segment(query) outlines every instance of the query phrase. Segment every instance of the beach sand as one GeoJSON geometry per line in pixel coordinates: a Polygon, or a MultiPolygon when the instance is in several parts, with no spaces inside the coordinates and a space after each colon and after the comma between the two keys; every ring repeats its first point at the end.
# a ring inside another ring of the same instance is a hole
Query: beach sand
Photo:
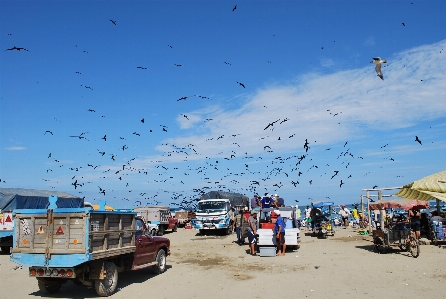
{"type": "MultiPolygon", "coordinates": [[[[445,292],[446,272],[446,246],[422,245],[419,258],[412,258],[408,252],[401,252],[396,247],[385,254],[374,253],[372,237],[359,235],[351,228],[337,230],[335,236],[323,239],[301,234],[301,248],[294,251],[288,250],[285,257],[262,257],[249,255],[248,245],[239,246],[234,242],[236,238],[235,234],[227,236],[201,235],[195,230],[178,229],[178,232],[165,234],[171,241],[171,255],[167,258],[167,271],[160,275],[152,274],[148,269],[120,273],[118,289],[110,298],[133,298],[144,296],[155,298],[269,298],[277,297],[288,298],[306,297],[311,298],[330,298],[342,296],[346,298],[357,296],[364,298],[403,298],[432,297],[443,298],[445,292]]],[[[0,254],[1,284],[0,298],[39,298],[43,297],[66,298],[92,298],[97,296],[94,290],[68,283],[64,285],[58,293],[53,295],[46,295],[38,291],[36,278],[29,278],[27,268],[13,270],[18,266],[9,261],[9,256],[0,254]]]]}

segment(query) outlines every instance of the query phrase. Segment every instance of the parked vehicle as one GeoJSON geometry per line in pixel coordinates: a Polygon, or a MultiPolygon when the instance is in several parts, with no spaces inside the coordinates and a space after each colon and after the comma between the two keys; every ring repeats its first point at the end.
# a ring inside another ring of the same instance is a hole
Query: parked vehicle
{"type": "Polygon", "coordinates": [[[177,231],[178,224],[178,220],[171,215],[170,208],[167,206],[146,206],[142,207],[133,208],[137,215],[142,217],[146,222],[149,222],[154,225],[158,225],[158,229],[157,234],[158,236],[162,236],[167,230],[171,230],[173,232],[177,231]]]}
{"type": "Polygon", "coordinates": [[[179,210],[175,212],[175,216],[173,216],[177,219],[178,223],[178,227],[185,227],[186,224],[190,222],[192,218],[189,217],[191,213],[192,212],[190,212],[183,210],[179,210]]]}
{"type": "Polygon", "coordinates": [[[154,236],[158,235],[159,228],[158,224],[153,224],[149,222],[146,222],[146,227],[147,225],[148,230],[150,233],[150,235],[154,236]]]}
{"type": "Polygon", "coordinates": [[[200,233],[203,234],[208,230],[217,230],[222,231],[225,235],[232,233],[232,212],[230,203],[228,199],[209,199],[205,200],[200,200],[197,205],[196,214],[196,218],[192,220],[194,227],[199,230],[200,233]]]}
{"type": "Polygon", "coordinates": [[[13,214],[13,209],[43,209],[47,208],[49,204],[48,199],[49,195],[57,195],[58,199],[56,204],[58,208],[83,207],[83,199],[71,195],[63,192],[16,188],[0,188],[0,246],[2,253],[9,254],[13,244],[14,227],[13,214]]]}
{"type": "Polygon", "coordinates": [[[156,273],[163,273],[166,268],[166,256],[170,254],[170,241],[165,238],[151,236],[141,217],[136,216],[136,212],[122,211],[105,211],[105,202],[101,203],[99,211],[88,208],[58,208],[55,203],[58,197],[50,197],[50,204],[48,209],[18,209],[14,211],[14,218],[17,225],[14,231],[14,245],[10,260],[20,265],[29,267],[29,276],[36,277],[40,291],[48,293],[57,293],[63,284],[70,280],[77,284],[81,284],[94,288],[99,296],[109,296],[113,294],[118,282],[118,272],[152,267],[156,273]]]}

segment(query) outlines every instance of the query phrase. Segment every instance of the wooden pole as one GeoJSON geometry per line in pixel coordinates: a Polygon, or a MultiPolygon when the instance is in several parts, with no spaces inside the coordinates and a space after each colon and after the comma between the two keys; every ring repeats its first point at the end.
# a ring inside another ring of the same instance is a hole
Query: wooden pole
{"type": "MultiPolygon", "coordinates": [[[[385,229],[384,228],[386,214],[385,209],[381,209],[380,212],[380,220],[381,230],[385,229]]],[[[382,200],[382,192],[380,189],[378,192],[378,201],[382,200]]]]}
{"type": "Polygon", "coordinates": [[[362,216],[362,220],[363,222],[365,217],[364,208],[364,199],[363,197],[365,196],[361,195],[361,210],[362,216]]]}
{"type": "Polygon", "coordinates": [[[367,203],[368,219],[369,228],[368,228],[369,230],[370,235],[372,232],[371,216],[370,209],[370,194],[368,190],[366,191],[367,203]]]}

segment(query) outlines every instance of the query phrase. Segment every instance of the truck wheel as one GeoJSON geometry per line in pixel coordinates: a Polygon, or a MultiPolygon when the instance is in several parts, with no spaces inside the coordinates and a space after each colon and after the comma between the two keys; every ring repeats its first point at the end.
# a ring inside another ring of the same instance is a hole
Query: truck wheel
{"type": "Polygon", "coordinates": [[[115,264],[111,262],[104,262],[105,278],[102,280],[95,280],[95,287],[96,293],[100,296],[105,297],[109,296],[113,294],[116,288],[118,280],[118,272],[117,268],[115,264]]]}
{"type": "Polygon", "coordinates": [[[157,234],[155,229],[152,229],[151,231],[151,235],[153,236],[157,236],[155,235],[157,234]]]}
{"type": "Polygon", "coordinates": [[[163,236],[164,232],[164,227],[161,225],[160,224],[158,231],[158,236],[163,236]]]}
{"type": "Polygon", "coordinates": [[[229,226],[225,231],[225,235],[229,235],[232,234],[232,226],[229,226]]]}
{"type": "Polygon", "coordinates": [[[156,259],[155,258],[156,265],[153,266],[153,269],[156,274],[160,274],[164,272],[166,268],[166,254],[164,250],[165,249],[160,249],[157,254],[156,259]]]}
{"type": "Polygon", "coordinates": [[[10,254],[10,247],[8,246],[2,246],[1,248],[1,252],[4,254],[10,254]]]}
{"type": "Polygon", "coordinates": [[[44,293],[51,294],[57,293],[60,289],[62,285],[60,284],[45,284],[44,282],[40,281],[38,281],[38,286],[40,291],[44,293]]]}
{"type": "Polygon", "coordinates": [[[177,224],[175,224],[174,229],[173,227],[172,232],[176,232],[177,230],[177,224]]]}

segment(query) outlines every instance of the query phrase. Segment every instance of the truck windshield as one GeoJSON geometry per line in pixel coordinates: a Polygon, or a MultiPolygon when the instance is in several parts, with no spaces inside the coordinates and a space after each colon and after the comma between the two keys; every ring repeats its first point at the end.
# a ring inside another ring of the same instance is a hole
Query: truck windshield
{"type": "Polygon", "coordinates": [[[212,213],[226,211],[226,202],[222,201],[207,201],[209,202],[204,202],[198,203],[197,212],[200,213],[212,213]]]}

